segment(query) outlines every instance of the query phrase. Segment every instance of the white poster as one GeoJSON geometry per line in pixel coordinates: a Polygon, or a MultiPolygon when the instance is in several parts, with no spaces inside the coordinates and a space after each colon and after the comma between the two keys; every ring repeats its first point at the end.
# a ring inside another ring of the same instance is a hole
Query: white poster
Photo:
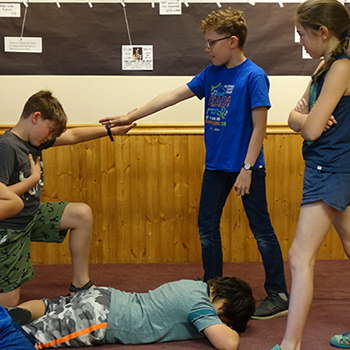
{"type": "Polygon", "coordinates": [[[20,12],[21,14],[20,8],[20,4],[0,4],[0,17],[20,17],[20,12]]]}
{"type": "Polygon", "coordinates": [[[181,1],[179,0],[169,0],[167,1],[160,1],[159,6],[159,14],[162,15],[181,15],[182,13],[181,1]]]}
{"type": "Polygon", "coordinates": [[[153,70],[153,45],[122,45],[122,70],[153,70]]]}
{"type": "Polygon", "coordinates": [[[5,52],[28,53],[42,53],[42,38],[40,37],[4,37],[4,50],[5,52]]]}

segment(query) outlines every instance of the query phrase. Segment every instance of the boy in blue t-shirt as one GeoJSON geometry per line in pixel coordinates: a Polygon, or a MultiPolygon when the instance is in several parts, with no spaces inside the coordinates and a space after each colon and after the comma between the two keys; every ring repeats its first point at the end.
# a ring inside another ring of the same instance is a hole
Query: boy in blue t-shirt
{"type": "Polygon", "coordinates": [[[265,72],[244,55],[243,49],[247,34],[247,26],[242,12],[229,8],[211,12],[205,20],[200,22],[200,26],[205,35],[206,51],[213,63],[205,69],[187,84],[158,96],[138,109],[130,112],[126,115],[112,118],[108,117],[100,120],[101,124],[110,126],[125,125],[189,98],[196,96],[200,99],[205,98],[205,130],[204,135],[206,150],[205,169],[203,178],[198,221],[205,281],[223,274],[223,261],[220,230],[220,223],[223,207],[233,186],[237,196],[241,196],[245,211],[249,220],[250,227],[256,239],[266,273],[265,288],[268,295],[252,317],[258,319],[268,319],[288,314],[289,299],[284,274],[283,259],[279,243],[271,223],[267,207],[265,183],[266,172],[263,151],[263,141],[266,133],[267,111],[270,107],[268,92],[269,82],[265,72]]]}

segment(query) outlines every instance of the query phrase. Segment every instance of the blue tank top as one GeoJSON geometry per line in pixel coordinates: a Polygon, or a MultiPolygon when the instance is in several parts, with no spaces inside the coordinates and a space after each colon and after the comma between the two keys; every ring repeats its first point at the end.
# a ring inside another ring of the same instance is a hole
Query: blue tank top
{"type": "MultiPolygon", "coordinates": [[[[330,129],[325,132],[316,140],[312,142],[305,140],[303,144],[303,156],[305,161],[305,165],[327,172],[350,172],[350,94],[341,98],[333,113],[337,123],[333,125],[330,129]]],[[[312,76],[312,83],[310,87],[309,102],[310,110],[314,105],[322,89],[323,84],[328,71],[325,72],[319,85],[317,87],[314,81],[314,76],[312,76]]],[[[338,59],[350,59],[349,55],[341,55],[338,59]]]]}

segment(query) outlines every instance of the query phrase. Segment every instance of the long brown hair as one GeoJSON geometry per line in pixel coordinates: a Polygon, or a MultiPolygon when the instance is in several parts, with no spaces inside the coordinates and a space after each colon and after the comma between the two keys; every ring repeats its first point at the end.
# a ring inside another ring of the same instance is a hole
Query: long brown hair
{"type": "Polygon", "coordinates": [[[330,31],[338,38],[340,42],[334,49],[330,58],[318,71],[315,75],[315,81],[318,86],[324,73],[329,69],[332,64],[338,57],[347,52],[349,47],[350,31],[350,21],[349,14],[345,6],[337,0],[307,0],[299,5],[296,13],[294,17],[295,22],[300,23],[305,29],[313,32],[317,32],[321,26],[325,26],[330,31]]]}

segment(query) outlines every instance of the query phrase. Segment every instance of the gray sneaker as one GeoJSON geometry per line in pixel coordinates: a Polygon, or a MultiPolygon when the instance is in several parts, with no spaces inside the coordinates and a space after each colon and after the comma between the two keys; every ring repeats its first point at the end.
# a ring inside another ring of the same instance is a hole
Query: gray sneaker
{"type": "Polygon", "coordinates": [[[260,305],[256,309],[251,319],[260,320],[266,320],[276,318],[281,316],[285,316],[288,314],[289,300],[289,295],[287,294],[288,301],[283,299],[276,293],[273,292],[268,294],[268,295],[260,305]]]}

